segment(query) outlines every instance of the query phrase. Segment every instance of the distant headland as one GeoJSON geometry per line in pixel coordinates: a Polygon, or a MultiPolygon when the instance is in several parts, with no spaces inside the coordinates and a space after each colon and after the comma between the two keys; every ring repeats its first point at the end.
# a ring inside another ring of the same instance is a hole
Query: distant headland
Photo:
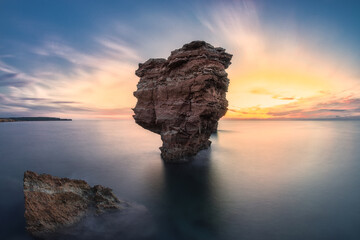
{"type": "Polygon", "coordinates": [[[0,118],[0,122],[14,122],[31,121],[72,121],[72,119],[65,119],[50,117],[12,117],[10,118],[0,118]]]}

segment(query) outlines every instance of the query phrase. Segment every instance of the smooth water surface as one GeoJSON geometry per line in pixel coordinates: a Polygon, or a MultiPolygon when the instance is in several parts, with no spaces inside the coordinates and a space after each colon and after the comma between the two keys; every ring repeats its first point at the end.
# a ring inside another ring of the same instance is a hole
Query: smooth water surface
{"type": "MultiPolygon", "coordinates": [[[[111,187],[119,198],[143,205],[150,211],[153,220],[149,225],[154,226],[153,239],[187,239],[240,239],[244,240],[281,239],[290,240],[317,239],[339,239],[360,240],[360,121],[220,121],[219,132],[211,137],[212,149],[200,152],[192,163],[180,165],[168,165],[161,161],[158,148],[161,144],[159,136],[143,129],[130,120],[115,121],[32,122],[0,123],[0,239],[30,239],[25,230],[22,184],[23,172],[27,170],[63,177],[83,179],[92,185],[99,184],[111,187]]],[[[128,231],[148,231],[134,227],[128,231]]]]}

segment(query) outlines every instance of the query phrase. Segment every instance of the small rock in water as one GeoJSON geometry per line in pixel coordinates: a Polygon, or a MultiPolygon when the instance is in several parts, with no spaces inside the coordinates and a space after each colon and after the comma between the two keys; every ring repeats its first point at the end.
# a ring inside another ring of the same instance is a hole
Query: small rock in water
{"type": "Polygon", "coordinates": [[[216,132],[218,120],[226,114],[228,103],[226,98],[229,82],[225,69],[229,66],[232,55],[225,52],[224,48],[216,48],[203,41],[193,41],[176,50],[172,51],[168,59],[151,59],[140,65],[135,74],[140,78],[134,95],[138,100],[133,110],[135,122],[144,128],[161,135],[162,142],[161,155],[165,161],[172,162],[188,161],[190,156],[197,154],[200,150],[208,148],[211,143],[208,139],[212,133],[216,132]]]}
{"type": "MultiPolygon", "coordinates": [[[[27,231],[34,237],[42,239],[100,239],[114,239],[114,236],[123,236],[123,240],[135,232],[126,231],[137,225],[144,225],[144,221],[150,221],[150,216],[145,207],[125,202],[118,199],[109,188],[98,185],[92,187],[82,180],[74,180],[66,178],[60,178],[45,174],[40,175],[30,171],[25,171],[24,177],[25,212],[26,226],[27,231]]],[[[143,237],[138,235],[138,239],[147,239],[152,233],[150,228],[142,233],[147,235],[143,237]]]]}

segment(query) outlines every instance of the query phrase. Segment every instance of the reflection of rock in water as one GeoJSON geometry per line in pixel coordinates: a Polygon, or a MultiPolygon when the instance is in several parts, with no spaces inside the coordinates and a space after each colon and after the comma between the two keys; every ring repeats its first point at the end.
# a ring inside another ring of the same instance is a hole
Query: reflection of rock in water
{"type": "Polygon", "coordinates": [[[163,210],[164,214],[161,218],[161,224],[165,230],[160,234],[166,234],[160,239],[208,239],[206,240],[218,239],[219,235],[219,225],[216,211],[217,207],[214,198],[215,193],[213,192],[215,181],[214,176],[211,171],[211,163],[209,160],[211,154],[209,150],[203,150],[195,157],[191,163],[182,165],[171,165],[165,164],[164,169],[164,183],[163,198],[165,209],[163,210]]]}
{"type": "Polygon", "coordinates": [[[111,189],[98,185],[91,187],[83,180],[74,180],[66,178],[60,178],[45,174],[39,175],[33,172],[27,171],[24,175],[25,217],[27,225],[27,230],[34,236],[41,239],[132,239],[149,239],[152,233],[150,216],[145,207],[125,202],[120,200],[113,194],[111,189]],[[142,228],[142,232],[137,230],[142,228]]]}

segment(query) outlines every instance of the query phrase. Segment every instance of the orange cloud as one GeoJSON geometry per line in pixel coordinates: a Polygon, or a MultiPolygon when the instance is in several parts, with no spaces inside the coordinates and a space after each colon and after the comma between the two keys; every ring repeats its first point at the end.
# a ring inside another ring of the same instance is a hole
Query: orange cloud
{"type": "Polygon", "coordinates": [[[272,94],[269,90],[262,88],[253,88],[250,92],[250,93],[255,94],[271,95],[272,94]]]}
{"type": "MultiPolygon", "coordinates": [[[[131,117],[131,109],[137,100],[132,95],[138,80],[134,73],[138,63],[143,62],[150,56],[165,57],[170,51],[184,43],[196,39],[203,39],[215,45],[226,48],[228,52],[234,54],[232,64],[228,70],[230,82],[228,95],[229,105],[228,118],[292,118],[341,117],[358,116],[357,99],[360,99],[357,70],[346,65],[346,57],[334,52],[335,48],[325,44],[327,37],[326,32],[317,32],[310,28],[296,32],[293,24],[272,26],[261,20],[261,13],[251,1],[226,1],[198,10],[198,22],[186,21],[180,17],[172,16],[167,18],[162,16],[163,21],[157,21],[154,31],[143,33],[138,32],[134,29],[127,29],[127,34],[135,34],[137,39],[147,39],[146,44],[140,42],[129,44],[125,42],[113,32],[104,35],[98,34],[94,39],[98,50],[85,52],[75,49],[59,40],[45,41],[45,45],[33,49],[34,53],[45,58],[58,58],[72,66],[68,68],[52,65],[51,67],[40,64],[32,69],[31,73],[26,74],[0,61],[0,69],[8,75],[3,76],[7,84],[13,83],[10,78],[19,78],[16,85],[11,85],[6,96],[0,96],[0,110],[20,114],[25,112],[40,115],[51,113],[70,114],[66,117],[92,118],[101,117],[131,117]],[[35,98],[44,100],[30,100],[35,98]]],[[[154,18],[149,15],[149,22],[154,18]]]]}
{"type": "MultiPolygon", "coordinates": [[[[226,118],[267,118],[290,117],[295,118],[304,117],[346,116],[357,112],[333,111],[331,107],[321,110],[319,100],[337,105],[331,100],[335,96],[341,96],[339,101],[342,102],[343,93],[357,85],[359,78],[356,70],[346,65],[346,58],[334,52],[332,48],[327,45],[327,32],[316,32],[309,29],[295,32],[293,26],[286,26],[286,22],[277,29],[260,20],[261,14],[253,3],[247,1],[245,5],[244,2],[219,4],[207,19],[203,19],[204,25],[219,36],[229,52],[234,54],[232,65],[228,69],[230,81],[228,96],[229,104],[232,110],[227,113],[226,118]]],[[[360,92],[353,92],[355,98],[360,97],[360,92]]]]}
{"type": "Polygon", "coordinates": [[[303,98],[291,103],[279,105],[271,107],[266,107],[264,108],[257,106],[249,108],[241,108],[233,109],[228,113],[228,117],[243,119],[254,119],[252,118],[261,119],[265,118],[278,119],[290,119],[297,118],[316,119],[339,118],[360,118],[360,97],[353,97],[352,94],[346,93],[348,95],[342,95],[330,94],[307,98],[303,98]]]}

